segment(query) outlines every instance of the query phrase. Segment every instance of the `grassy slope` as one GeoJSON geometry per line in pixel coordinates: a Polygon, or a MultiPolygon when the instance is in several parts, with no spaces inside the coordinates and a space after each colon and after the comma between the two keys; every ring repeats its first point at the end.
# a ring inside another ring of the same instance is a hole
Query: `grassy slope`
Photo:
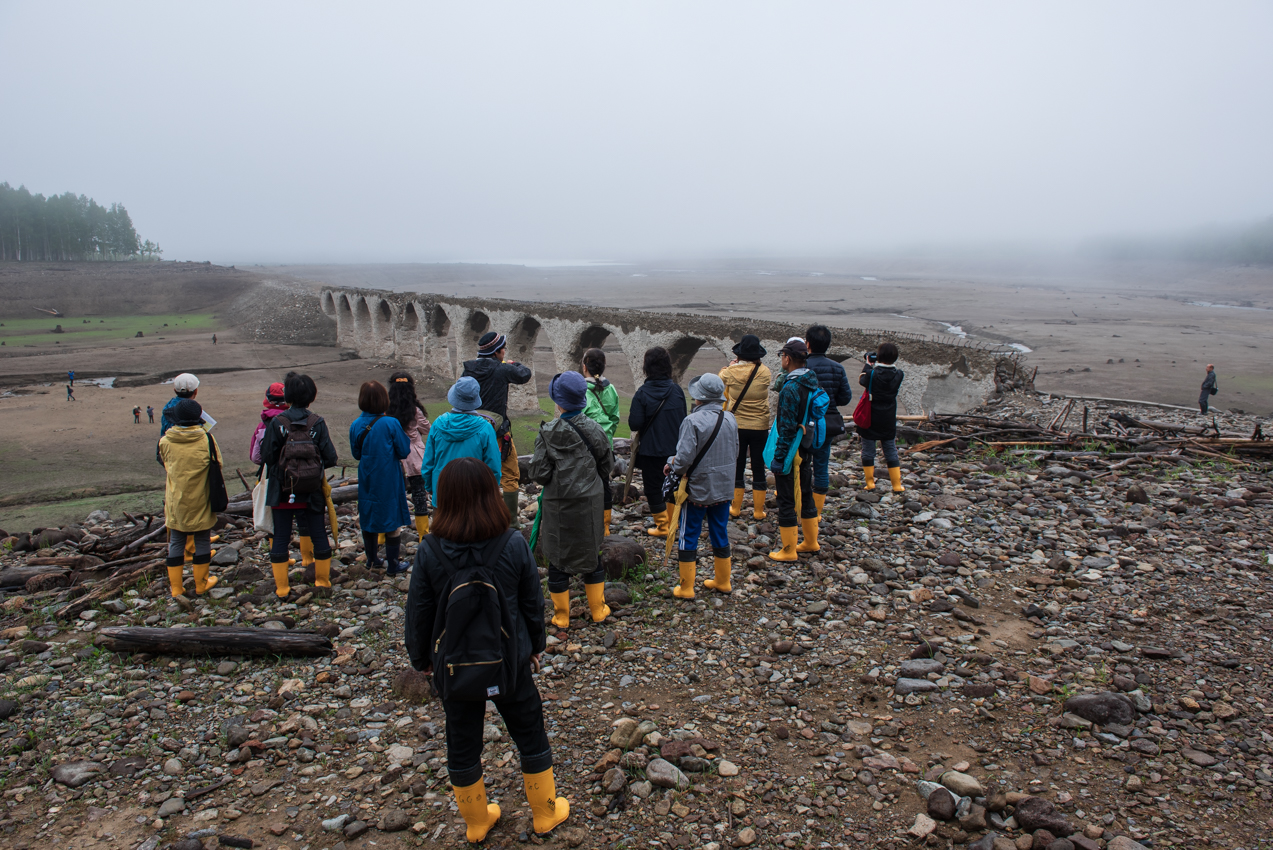
{"type": "Polygon", "coordinates": [[[67,345],[113,339],[133,339],[140,330],[146,337],[160,336],[167,330],[178,331],[211,330],[215,324],[214,313],[199,314],[144,316],[134,315],[81,319],[53,318],[10,319],[0,323],[0,340],[7,346],[29,345],[35,343],[46,345],[55,342],[67,345]],[[64,330],[62,334],[52,334],[53,329],[60,324],[64,330]]]}

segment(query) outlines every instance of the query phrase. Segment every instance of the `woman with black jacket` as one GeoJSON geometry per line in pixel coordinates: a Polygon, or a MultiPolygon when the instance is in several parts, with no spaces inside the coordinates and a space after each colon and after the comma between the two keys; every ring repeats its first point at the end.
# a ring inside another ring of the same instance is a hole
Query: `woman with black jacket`
{"type": "Polygon", "coordinates": [[[879,346],[874,362],[868,357],[859,376],[859,383],[870,393],[871,425],[867,428],[857,427],[862,441],[862,461],[865,479],[865,490],[875,490],[874,469],[876,441],[880,442],[887,464],[893,492],[903,492],[899,458],[895,444],[896,434],[897,395],[904,377],[904,372],[895,365],[900,353],[894,343],[884,343],[879,346]]]}
{"type": "MultiPolygon", "coordinates": [[[[440,606],[444,608],[452,571],[475,565],[488,565],[512,620],[511,651],[505,658],[514,664],[514,678],[509,695],[492,699],[519,750],[525,790],[532,812],[535,833],[547,833],[568,818],[569,802],[556,796],[552,754],[544,726],[542,703],[531,673],[539,668],[546,641],[543,619],[544,601],[537,567],[525,538],[517,533],[504,537],[511,519],[492,472],[482,461],[466,457],[451,460],[439,474],[431,535],[451,564],[441,561],[427,539],[417,547],[406,609],[405,644],[413,669],[433,674],[435,648],[432,637],[440,606]]],[[[487,803],[481,760],[486,701],[444,699],[449,777],[471,842],[482,841],[501,815],[499,805],[487,803]]]]}
{"type": "Polygon", "coordinates": [[[628,423],[632,434],[640,437],[637,457],[633,459],[640,472],[649,507],[656,525],[646,530],[654,537],[667,537],[670,523],[666,504],[662,496],[663,470],[671,457],[675,456],[681,422],[686,418],[686,403],[683,389],[672,380],[672,367],[669,353],[665,348],[655,346],[645,353],[643,367],[645,381],[632,398],[628,423]]]}

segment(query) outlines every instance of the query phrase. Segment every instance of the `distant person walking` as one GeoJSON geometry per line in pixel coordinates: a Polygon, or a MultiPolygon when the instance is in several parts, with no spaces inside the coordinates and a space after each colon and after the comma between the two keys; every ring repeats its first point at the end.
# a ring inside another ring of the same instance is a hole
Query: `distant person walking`
{"type": "Polygon", "coordinates": [[[220,453],[214,438],[200,426],[202,411],[201,406],[193,400],[182,400],[172,411],[173,425],[159,441],[158,453],[166,473],[164,509],[168,535],[168,549],[166,563],[173,597],[183,596],[183,569],[188,540],[193,543],[192,564],[196,593],[202,595],[217,583],[217,579],[210,576],[211,532],[217,518],[212,510],[209,497],[208,472],[214,452],[219,461],[220,453]]]}
{"type": "Polygon", "coordinates": [[[214,333],[212,336],[212,344],[215,346],[217,343],[217,335],[214,333]]]}
{"type": "Polygon", "coordinates": [[[896,443],[897,394],[904,379],[904,372],[895,366],[900,352],[895,344],[886,342],[880,345],[877,352],[867,355],[858,381],[870,397],[870,425],[866,428],[857,426],[862,442],[862,461],[866,490],[875,490],[874,470],[877,440],[885,457],[893,493],[904,492],[896,443]]]}
{"type": "Polygon", "coordinates": [[[135,406],[132,410],[133,415],[135,424],[140,424],[140,420],[141,410],[140,406],[135,406]]]}
{"type": "Polygon", "coordinates": [[[191,373],[183,373],[176,376],[173,381],[174,391],[174,398],[169,400],[163,409],[161,415],[161,438],[172,425],[171,412],[182,399],[195,399],[200,385],[199,379],[191,373]]]}
{"type": "MultiPolygon", "coordinates": [[[[612,447],[614,437],[620,417],[618,393],[611,382],[603,376],[606,365],[606,358],[603,349],[591,348],[585,352],[581,365],[581,370],[587,382],[587,405],[584,410],[584,415],[599,425],[606,434],[612,447]]],[[[606,535],[610,535],[613,490],[607,479],[603,484],[604,512],[604,526],[606,535]]]]}
{"type": "Polygon", "coordinates": [[[450,461],[460,457],[473,457],[487,464],[498,483],[502,474],[500,452],[493,423],[476,411],[483,406],[478,381],[471,377],[461,377],[448,391],[447,398],[453,409],[439,416],[430,426],[421,461],[421,474],[424,486],[433,496],[435,512],[440,498],[437,487],[440,474],[450,461]]]}
{"type": "Polygon", "coordinates": [[[672,380],[672,367],[669,352],[664,348],[656,345],[645,352],[643,366],[645,380],[632,399],[628,422],[630,430],[639,441],[635,463],[642,475],[642,483],[655,526],[646,530],[653,536],[667,538],[670,524],[666,503],[662,495],[663,471],[669,457],[675,455],[681,423],[686,418],[686,403],[683,389],[672,380]]]}
{"type": "Polygon", "coordinates": [[[71,386],[74,386],[75,374],[74,370],[69,370],[67,374],[68,374],[68,381],[71,386]]]}
{"type": "Polygon", "coordinates": [[[758,520],[766,518],[765,503],[767,489],[766,474],[763,453],[770,425],[769,406],[769,386],[772,372],[760,360],[768,353],[756,335],[746,334],[732,350],[735,356],[728,366],[719,373],[725,388],[726,408],[735,417],[738,430],[738,453],[736,458],[734,488],[730,516],[740,517],[745,496],[746,473],[749,453],[751,458],[753,518],[758,520]]]}
{"type": "Polygon", "coordinates": [[[289,593],[290,543],[294,521],[303,539],[308,536],[313,546],[316,587],[330,590],[331,545],[326,526],[328,507],[324,491],[324,470],[335,466],[339,460],[324,419],[308,410],[317,395],[316,385],[309,375],[290,373],[284,379],[284,400],[290,405],[289,409],[271,419],[262,437],[260,455],[267,469],[266,502],[271,509],[274,524],[270,558],[278,598],[286,599],[289,593]]]}
{"type": "Polygon", "coordinates": [[[76,401],[73,392],[73,385],[69,383],[66,385],[67,401],[76,401]]]}
{"type": "MultiPolygon", "coordinates": [[[[465,457],[450,461],[438,476],[433,531],[418,547],[406,605],[404,641],[412,668],[432,675],[439,686],[448,687],[464,664],[448,667],[449,651],[466,658],[498,640],[500,633],[489,634],[482,626],[495,625],[482,616],[493,606],[510,629],[498,649],[511,679],[506,692],[490,696],[518,750],[526,797],[532,812],[534,833],[545,834],[568,818],[570,804],[556,793],[551,746],[545,728],[542,701],[531,673],[539,671],[546,640],[543,618],[544,602],[536,562],[523,536],[509,530],[509,516],[498,492],[498,481],[480,459],[465,457]],[[467,569],[485,577],[485,583],[469,582],[465,589],[454,586],[466,578],[456,574],[467,569]],[[474,594],[486,594],[490,604],[475,611],[474,594]]],[[[448,775],[469,842],[481,842],[501,816],[500,806],[488,802],[481,763],[487,700],[480,697],[461,699],[444,694],[448,775]]],[[[470,665],[467,669],[491,669],[470,665]]]]}
{"type": "Polygon", "coordinates": [[[359,523],[362,530],[368,568],[375,569],[385,568],[386,574],[392,576],[406,571],[410,568],[399,563],[400,543],[400,528],[411,523],[405,495],[405,481],[401,461],[409,456],[411,449],[410,441],[396,417],[385,415],[389,407],[389,398],[386,388],[377,381],[368,381],[361,385],[358,403],[362,413],[350,426],[349,441],[354,458],[359,461],[358,496],[359,523]],[[381,562],[376,555],[380,534],[385,535],[385,561],[381,562]]]}
{"type": "Polygon", "coordinates": [[[512,438],[511,423],[508,417],[508,386],[526,384],[532,377],[531,368],[513,361],[506,361],[506,335],[488,332],[479,339],[478,358],[464,362],[461,377],[471,377],[478,382],[483,409],[502,417],[502,423],[496,428],[502,466],[499,478],[505,502],[508,506],[514,527],[518,525],[518,494],[520,483],[520,474],[517,451],[512,438]]]}
{"type": "Polygon", "coordinates": [[[410,454],[401,463],[406,482],[406,486],[411,498],[417,533],[421,539],[429,533],[429,501],[421,470],[426,441],[430,428],[430,422],[424,407],[417,398],[413,378],[408,372],[401,371],[391,374],[388,389],[389,405],[388,414],[396,418],[410,441],[410,454]]]}
{"type": "Polygon", "coordinates": [[[147,414],[149,422],[149,424],[154,424],[154,409],[152,405],[148,405],[146,409],[147,414]]]}
{"type": "Polygon", "coordinates": [[[850,404],[852,396],[849,380],[842,365],[826,356],[831,340],[831,332],[825,325],[813,325],[806,330],[806,339],[809,355],[805,365],[817,375],[820,387],[828,394],[830,402],[825,418],[826,436],[821,446],[812,452],[813,474],[813,497],[820,520],[829,486],[829,461],[833,439],[844,434],[846,429],[843,417],[838,408],[850,404]]]}
{"type": "Polygon", "coordinates": [[[548,587],[554,608],[553,625],[563,629],[569,626],[569,591],[571,575],[581,577],[594,623],[604,621],[611,611],[604,601],[605,572],[599,555],[604,539],[602,482],[608,482],[613,464],[613,451],[602,427],[582,414],[587,402],[587,385],[581,373],[572,371],[558,374],[550,382],[549,395],[556,405],[558,417],[539,428],[528,476],[543,487],[533,535],[539,541],[548,563],[548,587]]]}
{"type": "Polygon", "coordinates": [[[1205,415],[1209,412],[1209,397],[1218,394],[1218,383],[1213,364],[1208,364],[1206,368],[1206,375],[1202,384],[1199,399],[1200,414],[1205,415]]]}
{"type": "Polygon", "coordinates": [[[694,599],[698,548],[703,521],[707,520],[714,561],[714,579],[704,580],[704,587],[722,593],[731,593],[731,565],[728,526],[736,462],[739,455],[738,431],[734,415],[725,409],[725,384],[718,375],[706,374],[692,380],[688,387],[694,409],[681,423],[676,451],[664,470],[667,475],[688,476],[676,535],[680,584],[673,589],[674,596],[683,599],[694,599]]]}

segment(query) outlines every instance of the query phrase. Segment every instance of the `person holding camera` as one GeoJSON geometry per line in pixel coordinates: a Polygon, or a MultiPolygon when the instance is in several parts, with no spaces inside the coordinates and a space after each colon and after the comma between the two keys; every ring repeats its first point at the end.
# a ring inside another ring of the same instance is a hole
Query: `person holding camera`
{"type": "Polygon", "coordinates": [[[849,404],[853,398],[845,369],[840,364],[825,355],[831,342],[831,330],[823,325],[813,325],[806,330],[806,342],[809,352],[807,367],[817,375],[819,385],[827,394],[831,402],[825,418],[826,435],[822,445],[812,452],[813,497],[820,520],[829,486],[829,461],[833,439],[846,433],[844,419],[838,408],[849,404]]]}
{"type": "Polygon", "coordinates": [[[905,491],[901,479],[900,462],[895,442],[896,438],[897,397],[905,373],[895,365],[900,353],[895,344],[887,342],[880,345],[876,352],[867,353],[864,357],[865,362],[859,377],[859,384],[867,390],[870,406],[870,423],[869,427],[857,426],[863,444],[862,459],[866,490],[875,490],[874,470],[877,440],[880,445],[886,461],[893,492],[899,493],[905,491]]]}

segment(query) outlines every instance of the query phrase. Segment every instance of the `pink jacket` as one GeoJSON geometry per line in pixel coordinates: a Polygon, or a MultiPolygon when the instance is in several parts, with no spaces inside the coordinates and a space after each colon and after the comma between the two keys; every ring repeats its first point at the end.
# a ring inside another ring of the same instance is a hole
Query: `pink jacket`
{"type": "Polygon", "coordinates": [[[430,425],[429,421],[423,411],[417,408],[415,417],[411,421],[405,431],[410,441],[410,453],[402,462],[404,475],[409,476],[420,475],[425,445],[430,425]]]}
{"type": "Polygon", "coordinates": [[[257,425],[252,437],[250,445],[250,458],[253,463],[259,464],[263,462],[260,453],[261,442],[267,425],[271,419],[288,409],[288,405],[282,404],[276,407],[271,404],[261,412],[261,422],[257,425]]]}

